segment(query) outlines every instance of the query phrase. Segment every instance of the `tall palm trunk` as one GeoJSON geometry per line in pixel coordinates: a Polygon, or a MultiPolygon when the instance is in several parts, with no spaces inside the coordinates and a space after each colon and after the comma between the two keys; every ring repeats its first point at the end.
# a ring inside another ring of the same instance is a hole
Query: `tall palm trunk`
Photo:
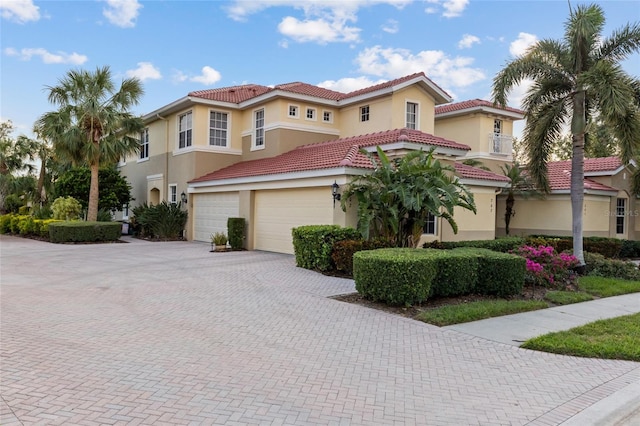
{"type": "Polygon", "coordinates": [[[513,208],[515,201],[514,197],[513,192],[509,192],[508,196],[506,200],[505,221],[505,231],[508,236],[510,232],[510,227],[509,229],[511,217],[514,215],[513,208]]]}
{"type": "Polygon", "coordinates": [[[98,213],[99,182],[99,164],[96,162],[92,162],[90,166],[91,175],[90,184],[89,202],[88,204],[87,221],[96,221],[98,213]]]}
{"type": "Polygon", "coordinates": [[[584,147],[586,126],[585,105],[586,94],[585,91],[577,91],[573,97],[573,113],[571,126],[572,136],[572,155],[571,188],[572,224],[573,248],[573,253],[580,262],[580,266],[583,270],[585,265],[583,247],[583,214],[584,192],[584,147]]]}

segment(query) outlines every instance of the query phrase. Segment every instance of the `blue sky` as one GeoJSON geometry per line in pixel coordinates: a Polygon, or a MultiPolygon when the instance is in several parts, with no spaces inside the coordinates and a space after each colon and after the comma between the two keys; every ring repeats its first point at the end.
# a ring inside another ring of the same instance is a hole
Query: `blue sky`
{"type": "MultiPolygon", "coordinates": [[[[69,69],[80,68],[91,70],[108,64],[117,80],[134,75],[143,81],[145,94],[134,112],[141,114],[148,113],[193,91],[249,83],[268,85],[300,81],[346,92],[416,72],[423,71],[458,101],[475,98],[490,99],[492,79],[505,63],[542,38],[561,38],[568,13],[568,1],[373,0],[152,1],[120,0],[71,1],[0,0],[0,80],[1,84],[0,119],[13,121],[17,133],[31,134],[32,124],[42,114],[55,108],[47,101],[45,88],[56,84],[69,69]]],[[[636,1],[599,1],[607,19],[605,35],[631,21],[640,21],[640,7],[636,1]]],[[[625,70],[637,77],[640,72],[640,56],[635,55],[624,63],[625,70]]],[[[518,107],[523,88],[512,93],[512,106],[518,107]]]]}

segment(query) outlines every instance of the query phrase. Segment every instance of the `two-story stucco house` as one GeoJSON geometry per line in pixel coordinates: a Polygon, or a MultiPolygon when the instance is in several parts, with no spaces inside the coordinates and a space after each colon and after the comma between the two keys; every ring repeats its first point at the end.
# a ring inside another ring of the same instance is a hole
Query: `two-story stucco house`
{"type": "Polygon", "coordinates": [[[425,228],[424,240],[483,239],[496,237],[497,195],[509,182],[499,171],[500,165],[511,161],[511,137],[514,121],[525,117],[521,111],[511,108],[499,108],[480,100],[451,104],[451,97],[421,72],[350,93],[341,93],[299,82],[268,87],[253,84],[193,92],[144,116],[147,127],[142,134],[140,155],[121,164],[121,170],[133,187],[133,195],[138,202],[179,202],[184,192],[189,215],[187,238],[207,242],[213,232],[226,231],[227,217],[244,217],[248,223],[246,248],[292,253],[291,228],[306,224],[356,225],[355,206],[343,213],[332,192],[334,183],[340,187],[349,182],[352,176],[369,172],[371,165],[360,149],[375,151],[379,145],[391,156],[401,155],[408,150],[433,148],[440,159],[455,166],[456,173],[474,194],[478,214],[460,210],[455,215],[460,231],[455,235],[447,223],[434,217],[425,228]],[[467,158],[479,159],[492,168],[491,172],[461,164],[467,158]]]}

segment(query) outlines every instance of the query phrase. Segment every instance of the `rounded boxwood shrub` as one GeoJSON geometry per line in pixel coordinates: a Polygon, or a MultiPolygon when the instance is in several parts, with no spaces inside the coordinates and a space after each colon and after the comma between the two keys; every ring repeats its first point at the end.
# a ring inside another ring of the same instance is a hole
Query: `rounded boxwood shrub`
{"type": "Polygon", "coordinates": [[[418,249],[406,249],[390,248],[355,252],[353,259],[353,273],[357,291],[366,298],[375,301],[380,301],[395,305],[411,305],[426,301],[429,295],[431,285],[437,273],[436,260],[424,250],[418,249]]]}

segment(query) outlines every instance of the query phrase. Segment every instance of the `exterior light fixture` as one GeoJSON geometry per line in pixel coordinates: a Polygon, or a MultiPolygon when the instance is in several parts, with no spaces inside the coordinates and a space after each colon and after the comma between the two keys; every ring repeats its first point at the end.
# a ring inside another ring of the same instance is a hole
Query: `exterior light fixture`
{"type": "Polygon", "coordinates": [[[337,191],[339,190],[339,186],[335,180],[334,183],[332,185],[332,189],[333,205],[335,209],[335,205],[336,201],[340,201],[341,199],[341,194],[337,191]]]}
{"type": "Polygon", "coordinates": [[[184,204],[188,203],[187,202],[187,196],[184,191],[183,193],[182,191],[181,196],[181,202],[184,204]]]}

